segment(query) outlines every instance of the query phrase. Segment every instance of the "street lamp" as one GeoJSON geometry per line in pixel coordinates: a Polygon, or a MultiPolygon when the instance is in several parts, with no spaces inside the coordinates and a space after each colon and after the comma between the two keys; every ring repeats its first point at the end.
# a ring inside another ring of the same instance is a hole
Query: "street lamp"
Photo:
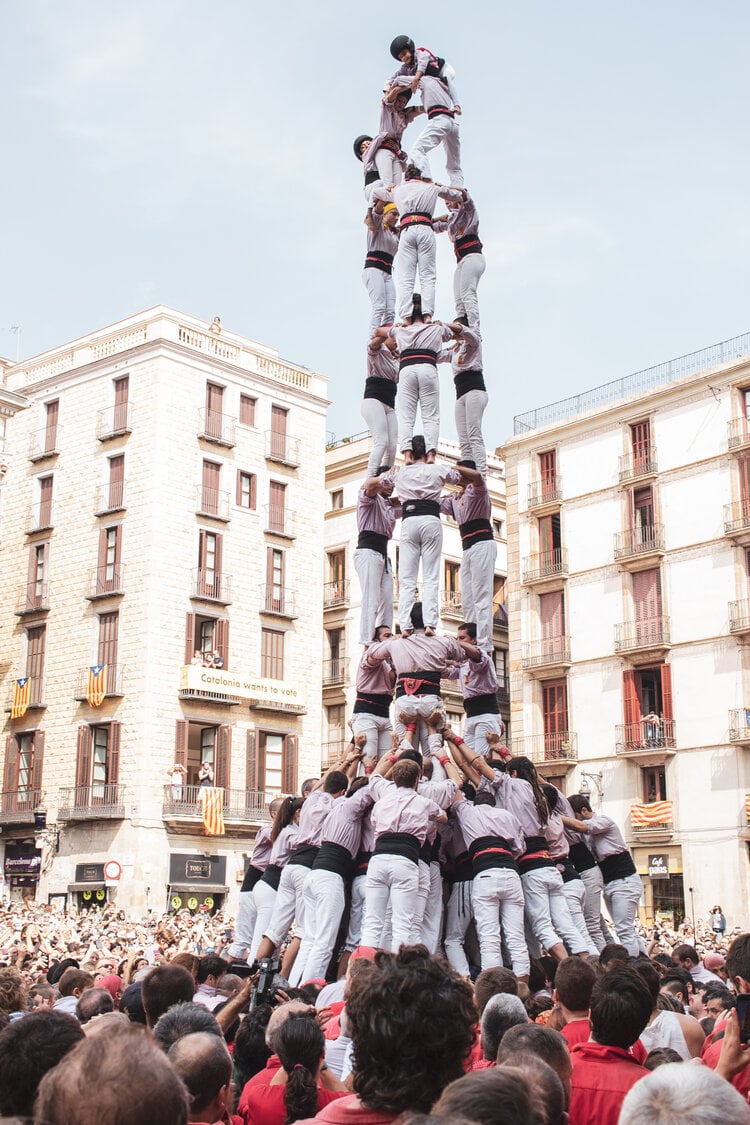
{"type": "Polygon", "coordinates": [[[593,782],[596,788],[597,796],[600,803],[604,797],[603,782],[603,771],[594,772],[582,771],[579,789],[579,794],[588,800],[591,796],[592,791],[590,782],[593,782]]]}

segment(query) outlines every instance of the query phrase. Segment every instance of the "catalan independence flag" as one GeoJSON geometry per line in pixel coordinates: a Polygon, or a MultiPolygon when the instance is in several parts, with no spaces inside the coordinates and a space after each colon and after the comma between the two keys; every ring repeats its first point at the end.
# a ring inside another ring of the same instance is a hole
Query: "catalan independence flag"
{"type": "Polygon", "coordinates": [[[223,789],[214,787],[200,787],[200,793],[201,807],[203,824],[207,835],[214,836],[223,836],[225,832],[223,813],[223,789]]]}
{"type": "Polygon", "coordinates": [[[30,677],[27,676],[14,681],[12,704],[11,709],[11,718],[14,719],[22,718],[25,714],[30,703],[31,685],[30,677]]]}
{"type": "Polygon", "coordinates": [[[672,818],[672,801],[659,801],[648,804],[639,804],[631,806],[631,822],[634,827],[648,827],[670,822],[672,818]]]}
{"type": "Polygon", "coordinates": [[[107,690],[107,675],[108,667],[105,663],[100,665],[90,666],[88,672],[86,698],[89,705],[96,707],[101,705],[105,697],[107,690]]]}

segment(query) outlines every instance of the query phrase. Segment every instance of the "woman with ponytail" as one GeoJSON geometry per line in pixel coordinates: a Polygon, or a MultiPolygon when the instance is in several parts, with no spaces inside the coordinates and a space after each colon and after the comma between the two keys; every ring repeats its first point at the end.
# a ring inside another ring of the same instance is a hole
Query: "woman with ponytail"
{"type": "Polygon", "coordinates": [[[274,1044],[282,1066],[267,1085],[247,1085],[243,1091],[238,1107],[238,1114],[245,1125],[290,1125],[294,1122],[315,1117],[318,1112],[331,1102],[349,1093],[344,1086],[325,1066],[325,1038],[312,1012],[293,1012],[276,1032],[274,1044]]]}
{"type": "Polygon", "coordinates": [[[274,817],[270,838],[272,845],[268,863],[262,876],[253,889],[256,910],[255,925],[250,950],[250,956],[254,957],[263,937],[264,930],[268,925],[272,914],[282,869],[295,848],[298,829],[299,813],[303,803],[302,798],[283,797],[274,817]]]}

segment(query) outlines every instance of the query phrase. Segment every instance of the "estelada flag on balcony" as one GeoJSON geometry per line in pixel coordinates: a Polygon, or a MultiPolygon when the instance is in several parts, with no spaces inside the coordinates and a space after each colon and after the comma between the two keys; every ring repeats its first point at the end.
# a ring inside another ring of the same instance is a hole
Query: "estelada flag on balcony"
{"type": "Polygon", "coordinates": [[[638,804],[631,806],[631,823],[633,827],[647,827],[666,823],[672,819],[672,801],[659,801],[648,804],[638,804]]]}
{"type": "Polygon", "coordinates": [[[13,694],[11,710],[11,719],[23,718],[28,708],[30,701],[31,681],[29,676],[14,680],[13,694]]]}
{"type": "Polygon", "coordinates": [[[207,835],[216,836],[223,836],[225,832],[223,813],[223,799],[224,793],[223,789],[214,787],[200,787],[200,793],[201,807],[203,824],[207,835]]]}
{"type": "Polygon", "coordinates": [[[89,666],[87,677],[87,683],[86,698],[89,705],[96,707],[101,705],[105,697],[107,690],[107,680],[108,666],[104,664],[89,666]]]}

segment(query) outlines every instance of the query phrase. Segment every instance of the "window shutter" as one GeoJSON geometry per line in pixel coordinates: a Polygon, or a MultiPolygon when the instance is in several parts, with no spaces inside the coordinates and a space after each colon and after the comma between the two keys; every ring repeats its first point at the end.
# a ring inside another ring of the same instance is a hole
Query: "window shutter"
{"type": "Polygon", "coordinates": [[[252,510],[255,510],[257,506],[257,476],[253,473],[250,477],[250,496],[249,505],[252,510]]]}
{"type": "Polygon", "coordinates": [[[229,788],[231,745],[231,726],[223,725],[218,728],[215,753],[214,768],[214,786],[222,788],[229,788]]]}
{"type": "Polygon", "coordinates": [[[98,564],[100,579],[103,573],[103,569],[106,565],[107,549],[107,529],[102,527],[100,531],[99,541],[98,564]]]}
{"type": "Polygon", "coordinates": [[[297,763],[298,739],[296,735],[286,735],[284,739],[282,759],[282,781],[284,792],[288,794],[294,794],[297,789],[297,763]]]}
{"type": "Polygon", "coordinates": [[[236,473],[236,492],[235,501],[237,506],[242,506],[242,481],[243,473],[239,468],[236,473]]]}
{"type": "Polygon", "coordinates": [[[673,712],[672,687],[671,676],[671,665],[663,664],[661,668],[662,709],[663,718],[667,720],[673,720],[674,717],[673,712]]]}
{"type": "Polygon", "coordinates": [[[187,769],[188,761],[188,746],[189,724],[188,720],[177,720],[176,725],[175,748],[175,765],[181,765],[187,769]]]}
{"type": "Polygon", "coordinates": [[[627,670],[623,672],[623,695],[624,723],[628,727],[639,723],[641,717],[640,710],[640,704],[635,677],[636,674],[634,670],[627,670]]]}
{"type": "Polygon", "coordinates": [[[258,776],[257,747],[256,734],[255,730],[248,730],[246,740],[246,789],[252,791],[258,791],[258,776]]]}
{"type": "Polygon", "coordinates": [[[229,621],[225,619],[216,619],[214,627],[214,646],[223,660],[225,671],[229,668],[228,652],[229,632],[229,621]]]}
{"type": "Polygon", "coordinates": [[[38,792],[41,798],[41,793],[43,769],[43,762],[45,742],[45,733],[42,731],[36,731],[34,735],[33,745],[34,749],[33,757],[32,780],[32,789],[38,792]]]}
{"type": "Polygon", "coordinates": [[[6,739],[6,749],[3,782],[3,790],[6,795],[17,790],[17,781],[16,772],[18,745],[15,736],[9,735],[6,739]]]}
{"type": "Polygon", "coordinates": [[[79,725],[78,734],[76,776],[76,788],[89,787],[91,772],[91,729],[87,724],[79,725]]]}
{"type": "Polygon", "coordinates": [[[222,553],[223,542],[222,535],[216,533],[215,540],[215,568],[217,576],[217,581],[216,589],[220,589],[221,580],[218,576],[220,576],[222,572],[222,553]]]}
{"type": "Polygon", "coordinates": [[[111,786],[117,786],[119,782],[119,774],[121,723],[117,721],[110,723],[107,753],[107,783],[111,786]]]}
{"type": "Polygon", "coordinates": [[[186,620],[185,647],[185,658],[184,662],[187,666],[191,662],[195,649],[195,615],[192,613],[186,613],[186,620]]]}

